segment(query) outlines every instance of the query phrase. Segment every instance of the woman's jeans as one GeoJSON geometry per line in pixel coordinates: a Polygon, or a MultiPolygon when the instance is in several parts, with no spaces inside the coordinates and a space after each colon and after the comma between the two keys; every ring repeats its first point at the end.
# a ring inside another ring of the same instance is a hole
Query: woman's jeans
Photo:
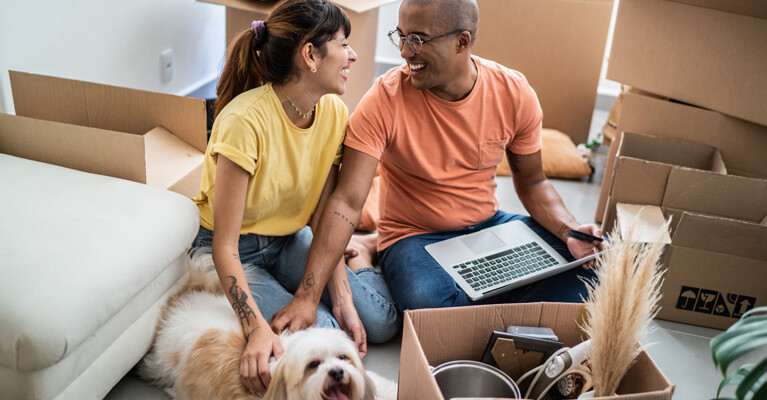
{"type": "MultiPolygon", "coordinates": [[[[290,302],[301,281],[306,265],[309,250],[313,235],[310,227],[305,227],[296,233],[285,236],[268,236],[252,234],[241,235],[239,241],[240,258],[248,283],[249,288],[261,313],[267,321],[278,311],[290,302]]],[[[399,330],[399,314],[381,273],[373,268],[363,268],[353,272],[347,267],[347,275],[353,298],[353,302],[367,335],[367,339],[372,343],[382,343],[393,337],[399,330]]],[[[317,326],[340,327],[332,313],[332,304],[326,287],[317,311],[317,326]]],[[[213,232],[201,226],[190,251],[192,257],[198,252],[212,253],[213,232]]]]}
{"type": "Polygon", "coordinates": [[[580,266],[533,283],[473,303],[456,284],[452,277],[444,270],[424,248],[426,245],[457,236],[477,231],[514,220],[521,220],[539,235],[559,253],[572,262],[572,256],[564,243],[528,216],[509,214],[499,210],[492,218],[477,225],[462,229],[416,235],[401,239],[379,253],[380,265],[395,301],[401,310],[458,306],[474,304],[518,303],[543,301],[552,302],[580,302],[588,296],[587,289],[582,279],[595,280],[596,276],[592,270],[580,266]]]}

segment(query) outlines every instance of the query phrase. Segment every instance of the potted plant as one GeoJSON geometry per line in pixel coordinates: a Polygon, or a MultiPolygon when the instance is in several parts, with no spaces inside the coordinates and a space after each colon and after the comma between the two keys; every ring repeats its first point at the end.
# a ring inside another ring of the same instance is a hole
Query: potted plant
{"type": "Polygon", "coordinates": [[[767,346],[767,307],[759,307],[748,311],[742,316],[740,320],[712,339],[710,345],[712,355],[715,367],[719,369],[724,377],[717,392],[717,399],[721,395],[722,389],[730,385],[737,385],[735,389],[735,399],[740,400],[750,399],[755,400],[767,400],[767,353],[763,354],[761,359],[756,362],[742,365],[728,375],[728,368],[739,358],[755,350],[764,350],[767,346]]]}

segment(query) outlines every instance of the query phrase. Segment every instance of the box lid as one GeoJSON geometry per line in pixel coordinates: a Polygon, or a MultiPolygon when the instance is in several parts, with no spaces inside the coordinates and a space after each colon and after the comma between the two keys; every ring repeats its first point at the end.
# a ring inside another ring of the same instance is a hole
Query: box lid
{"type": "Polygon", "coordinates": [[[684,212],[674,234],[672,246],[686,247],[750,258],[761,260],[767,260],[767,246],[763,245],[767,242],[767,226],[745,221],[688,212],[684,212]]]}
{"type": "Polygon", "coordinates": [[[163,127],[199,151],[204,152],[207,144],[205,100],[80,81],[14,71],[9,71],[14,104],[17,115],[35,118],[134,134],[144,134],[158,126],[163,127]]]}
{"type": "MultiPolygon", "coordinates": [[[[268,0],[264,1],[250,0],[200,0],[205,2],[217,4],[248,11],[258,12],[266,14],[270,13],[277,5],[281,1],[268,0]]],[[[382,5],[395,2],[397,0],[335,0],[331,2],[356,13],[362,13],[376,8],[382,5]]]]}

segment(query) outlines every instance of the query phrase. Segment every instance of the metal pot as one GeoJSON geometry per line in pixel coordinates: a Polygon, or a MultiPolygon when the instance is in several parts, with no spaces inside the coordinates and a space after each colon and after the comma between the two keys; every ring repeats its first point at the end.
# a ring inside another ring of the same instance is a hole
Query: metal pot
{"type": "Polygon", "coordinates": [[[445,363],[433,368],[432,373],[443,395],[446,400],[457,397],[494,397],[519,399],[521,397],[518,387],[510,377],[500,370],[487,364],[475,361],[465,360],[458,360],[445,363]]]}

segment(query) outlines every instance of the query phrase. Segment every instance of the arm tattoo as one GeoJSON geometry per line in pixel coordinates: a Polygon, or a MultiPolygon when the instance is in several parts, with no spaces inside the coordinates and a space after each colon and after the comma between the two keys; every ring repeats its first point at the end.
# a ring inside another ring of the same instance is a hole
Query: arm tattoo
{"type": "Polygon", "coordinates": [[[562,237],[566,235],[566,233],[571,229],[565,224],[564,224],[559,228],[558,232],[558,236],[562,237]]]}
{"type": "Polygon", "coordinates": [[[313,275],[313,273],[311,273],[304,279],[303,284],[304,291],[305,290],[307,290],[313,286],[314,286],[315,282],[313,275]]]}
{"type": "Polygon", "coordinates": [[[240,260],[240,258],[238,254],[236,253],[232,253],[233,257],[238,260],[240,260]]]}
{"type": "Polygon", "coordinates": [[[344,280],[343,282],[345,287],[348,294],[351,294],[351,291],[347,280],[344,280]]]}
{"type": "MultiPolygon", "coordinates": [[[[251,324],[249,318],[251,315],[254,319],[257,319],[256,315],[247,303],[248,296],[240,287],[236,285],[237,279],[233,276],[227,276],[232,280],[232,284],[229,289],[229,293],[232,299],[231,301],[234,309],[237,313],[242,325],[250,326],[251,324]]],[[[248,335],[253,334],[252,330],[248,335]]]]}
{"type": "Polygon", "coordinates": [[[334,211],[333,213],[341,218],[348,223],[349,223],[352,228],[355,229],[355,227],[354,223],[350,220],[344,215],[343,215],[337,211],[334,211]]]}
{"type": "Polygon", "coordinates": [[[520,155],[511,152],[511,156],[509,160],[511,169],[514,173],[518,173],[521,171],[520,166],[520,155]]]}

